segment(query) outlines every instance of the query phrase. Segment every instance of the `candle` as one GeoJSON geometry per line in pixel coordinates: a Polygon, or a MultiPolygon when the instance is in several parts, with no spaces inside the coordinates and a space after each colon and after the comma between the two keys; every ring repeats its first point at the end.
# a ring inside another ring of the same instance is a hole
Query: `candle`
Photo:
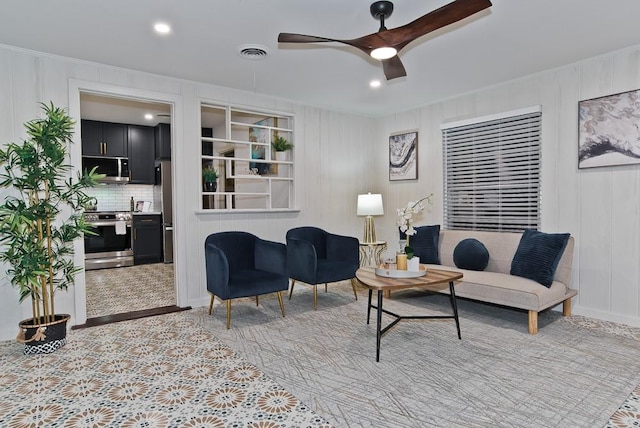
{"type": "Polygon", "coordinates": [[[396,256],[397,270],[407,270],[407,255],[403,253],[397,253],[396,256]]]}

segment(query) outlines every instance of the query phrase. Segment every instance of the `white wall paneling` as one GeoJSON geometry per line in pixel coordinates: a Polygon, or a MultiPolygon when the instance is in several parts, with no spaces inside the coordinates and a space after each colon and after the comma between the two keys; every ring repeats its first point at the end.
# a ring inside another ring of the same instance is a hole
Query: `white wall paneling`
{"type": "MultiPolygon", "coordinates": [[[[0,144],[25,137],[22,123],[39,115],[39,102],[52,100],[62,106],[79,111],[79,101],[64,95],[71,84],[81,82],[96,90],[143,98],[147,96],[174,104],[172,137],[174,154],[174,204],[178,223],[176,233],[176,275],[180,305],[205,306],[208,301],[204,279],[204,239],[209,233],[225,230],[244,230],[283,243],[287,229],[301,225],[314,225],[358,237],[362,232],[362,219],[355,215],[356,194],[368,191],[384,194],[385,216],[376,219],[378,236],[389,242],[389,253],[397,247],[396,208],[432,192],[436,195],[430,211],[426,209],[419,221],[424,224],[442,223],[442,150],[439,124],[536,105],[542,105],[543,149],[542,229],[549,232],[568,231],[577,239],[572,285],[580,291],[574,303],[574,313],[640,326],[640,272],[637,265],[640,255],[640,165],[577,170],[577,104],[579,100],[640,88],[640,46],[616,52],[419,108],[381,118],[370,118],[294,104],[287,101],[224,88],[0,46],[0,93],[4,102],[0,106],[0,144]],[[199,112],[201,99],[287,112],[295,115],[296,207],[301,211],[293,213],[257,213],[210,215],[196,215],[200,191],[199,160],[199,112]],[[419,180],[388,182],[388,138],[391,133],[410,129],[419,129],[419,180]]],[[[14,338],[18,321],[29,316],[29,308],[17,304],[16,293],[3,275],[0,280],[0,340],[14,338]]],[[[75,318],[82,318],[75,287],[62,299],[65,303],[77,301],[69,307],[75,318]]]]}
{"type": "MultiPolygon", "coordinates": [[[[480,91],[419,108],[419,120],[414,111],[393,115],[378,121],[380,148],[377,152],[380,160],[386,156],[388,134],[399,129],[418,128],[420,133],[420,172],[418,181],[409,185],[386,182],[382,192],[396,195],[392,200],[399,206],[420,195],[433,191],[436,195],[431,216],[427,215],[420,224],[441,223],[441,157],[442,146],[441,135],[433,130],[442,123],[472,118],[535,105],[542,105],[542,230],[549,232],[570,232],[576,239],[572,286],[580,291],[574,302],[574,313],[640,326],[640,271],[637,262],[640,258],[640,165],[577,169],[578,125],[577,105],[582,100],[640,88],[640,47],[633,47],[560,68],[543,72],[480,91]],[[425,152],[438,161],[434,164],[424,158],[425,152]],[[432,168],[434,173],[424,173],[424,164],[432,168]]],[[[378,235],[386,234],[383,239],[395,239],[395,216],[385,216],[382,227],[378,226],[378,235]]]]}

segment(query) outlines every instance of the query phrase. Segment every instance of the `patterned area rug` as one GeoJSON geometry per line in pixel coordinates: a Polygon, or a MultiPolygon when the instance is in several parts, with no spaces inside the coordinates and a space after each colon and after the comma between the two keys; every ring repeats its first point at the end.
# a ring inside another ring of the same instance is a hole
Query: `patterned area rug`
{"type": "MultiPolygon", "coordinates": [[[[225,309],[220,307],[211,317],[212,328],[218,338],[240,352],[270,376],[336,426],[363,427],[580,427],[637,427],[640,422],[637,387],[640,382],[640,329],[601,324],[578,317],[567,319],[557,312],[547,311],[539,316],[540,333],[535,337],[527,334],[527,313],[468,301],[459,301],[462,341],[458,340],[453,321],[401,321],[382,338],[380,363],[375,362],[375,320],[366,325],[366,293],[363,289],[356,303],[349,284],[329,285],[329,293],[319,292],[317,312],[313,310],[311,287],[296,287],[291,301],[286,302],[287,318],[280,317],[276,297],[261,298],[261,308],[250,300],[232,305],[232,330],[224,329],[225,309]]],[[[444,297],[410,290],[385,301],[385,308],[403,314],[447,313],[451,309],[444,297]]],[[[389,322],[392,318],[385,315],[382,321],[389,322]]]]}
{"type": "Polygon", "coordinates": [[[22,356],[22,346],[12,342],[0,342],[0,426],[12,428],[47,427],[148,427],[217,427],[275,428],[280,427],[332,427],[324,419],[227,346],[213,336],[210,323],[200,312],[185,312],[71,331],[68,336],[68,344],[53,354],[37,356],[22,356]]]}

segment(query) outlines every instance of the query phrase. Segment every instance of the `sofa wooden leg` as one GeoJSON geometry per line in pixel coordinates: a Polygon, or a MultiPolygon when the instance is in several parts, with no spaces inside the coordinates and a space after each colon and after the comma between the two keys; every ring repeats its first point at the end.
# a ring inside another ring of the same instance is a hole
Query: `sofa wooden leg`
{"type": "Polygon", "coordinates": [[[231,299],[229,299],[226,301],[227,313],[227,323],[226,325],[227,329],[230,329],[231,313],[231,299]]]}
{"type": "Polygon", "coordinates": [[[571,316],[571,298],[569,298],[564,301],[563,302],[563,311],[562,309],[563,316],[571,316]]]}
{"type": "Polygon", "coordinates": [[[215,297],[214,294],[210,293],[211,295],[211,297],[209,307],[208,314],[211,315],[213,310],[214,301],[215,297]]]}
{"type": "Polygon", "coordinates": [[[259,306],[259,297],[257,294],[255,297],[256,302],[256,306],[259,306]]]}
{"type": "Polygon", "coordinates": [[[353,291],[355,298],[356,302],[358,299],[356,285],[356,280],[355,278],[351,278],[351,283],[353,291]]]}
{"type": "Polygon", "coordinates": [[[530,334],[535,335],[538,333],[538,312],[536,311],[529,310],[528,313],[528,330],[530,334]]]}

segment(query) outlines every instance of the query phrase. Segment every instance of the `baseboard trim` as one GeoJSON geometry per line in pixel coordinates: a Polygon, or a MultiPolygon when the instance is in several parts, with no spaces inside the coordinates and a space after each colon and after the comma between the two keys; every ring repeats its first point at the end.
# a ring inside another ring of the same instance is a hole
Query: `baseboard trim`
{"type": "Polygon", "coordinates": [[[609,312],[588,308],[583,307],[578,305],[575,305],[572,310],[572,314],[583,316],[600,320],[623,324],[628,325],[634,327],[640,327],[640,317],[636,317],[632,316],[616,314],[609,312]]]}

